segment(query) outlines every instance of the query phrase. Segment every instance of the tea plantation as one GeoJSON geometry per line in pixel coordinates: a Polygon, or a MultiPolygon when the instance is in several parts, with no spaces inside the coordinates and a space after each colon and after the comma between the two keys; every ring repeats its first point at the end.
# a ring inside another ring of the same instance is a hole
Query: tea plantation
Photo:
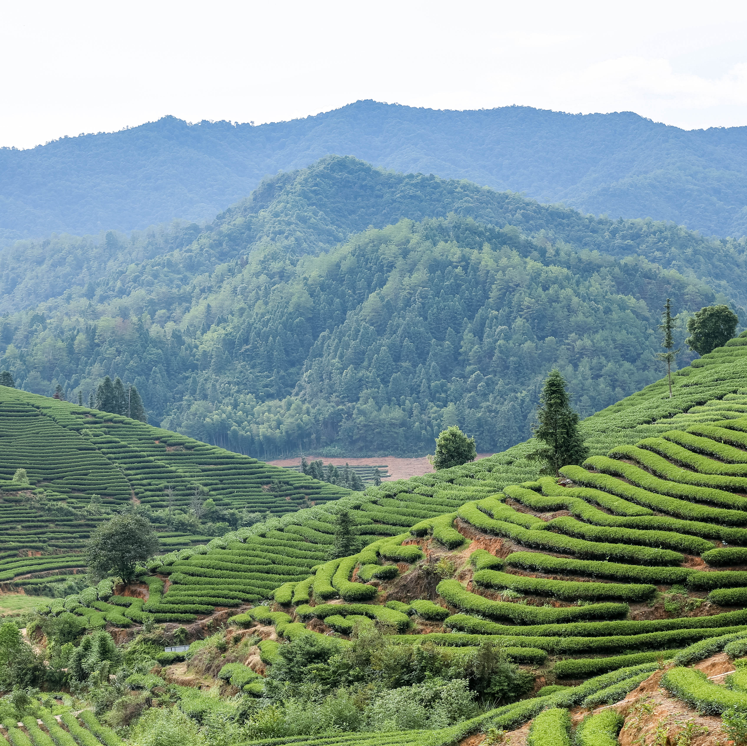
{"type": "MultiPolygon", "coordinates": [[[[550,685],[530,697],[492,709],[445,728],[253,740],[254,746],[290,743],[331,746],[378,743],[447,746],[474,734],[514,730],[532,721],[528,744],[614,744],[623,721],[615,711],[599,709],[620,701],[655,672],[666,669],[660,685],[683,705],[714,715],[733,708],[747,712],[747,686],[739,666],[725,684],[708,681],[690,666],[719,652],[740,660],[747,650],[747,334],[675,374],[673,399],[663,380],[582,423],[591,454],[583,465],[563,467],[560,478],[539,477],[527,443],[480,462],[347,495],[333,504],[295,512],[153,559],[140,577],[142,598],[115,595],[111,580],[53,603],[46,614],[74,613],[89,628],[135,626],[148,620],[182,625],[204,620],[217,611],[229,619],[226,640],[240,640],[243,629],[255,637],[264,670],[272,670],[284,645],[311,635],[345,650],[362,630],[375,626],[385,632],[386,645],[415,650],[459,663],[489,642],[497,645],[509,661],[550,685]],[[329,560],[339,507],[348,508],[363,550],[352,556],[329,560]],[[570,721],[571,708],[588,709],[587,719],[570,721]]],[[[265,682],[253,667],[237,662],[225,665],[217,676],[250,698],[263,696],[265,682]]],[[[102,454],[97,441],[111,436],[80,433],[102,454]]]]}
{"type": "MultiPolygon", "coordinates": [[[[220,508],[281,515],[305,506],[337,499],[349,491],[270,465],[122,417],[0,386],[0,527],[0,584],[12,581],[19,586],[50,582],[50,574],[83,569],[79,553],[96,524],[109,516],[109,512],[132,501],[157,509],[188,507],[198,489],[202,500],[209,498],[220,508]],[[19,484],[12,481],[17,469],[25,469],[29,483],[19,484]],[[91,498],[94,494],[101,498],[94,509],[91,498]]],[[[208,541],[210,536],[171,530],[162,522],[158,523],[161,545],[166,551],[208,541]]]]}

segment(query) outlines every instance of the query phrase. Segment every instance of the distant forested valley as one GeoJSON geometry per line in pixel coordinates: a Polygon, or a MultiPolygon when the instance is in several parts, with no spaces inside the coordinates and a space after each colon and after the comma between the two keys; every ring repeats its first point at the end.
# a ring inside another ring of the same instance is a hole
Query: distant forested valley
{"type": "Polygon", "coordinates": [[[174,219],[205,222],[255,189],[265,176],[305,168],[326,155],[349,155],[398,172],[432,173],[443,178],[464,179],[499,190],[510,190],[547,203],[560,203],[597,215],[670,221],[708,235],[741,237],[747,234],[747,127],[687,131],[647,120],[633,113],[578,115],[515,106],[481,111],[442,111],[360,101],[333,111],[287,122],[258,125],[203,121],[192,125],[172,117],[117,132],[68,137],[28,150],[0,149],[0,246],[18,239],[44,237],[52,233],[93,234],[108,230],[131,231],[174,219]]]}
{"type": "Polygon", "coordinates": [[[709,240],[670,224],[596,218],[462,182],[384,172],[352,158],[327,157],[310,168],[265,180],[255,192],[204,227],[182,222],[125,236],[113,231],[94,237],[57,236],[40,242],[24,241],[0,253],[0,367],[12,373],[19,388],[50,395],[58,384],[68,398],[87,400],[103,376],[119,377],[142,394],[151,422],[261,459],[297,453],[423,455],[443,427],[456,423],[475,438],[480,451],[505,449],[529,436],[541,382],[554,365],[567,377],[581,415],[588,415],[643,387],[662,374],[657,326],[666,297],[683,317],[712,302],[730,302],[744,322],[745,289],[735,279],[745,267],[744,241],[709,240]]]}

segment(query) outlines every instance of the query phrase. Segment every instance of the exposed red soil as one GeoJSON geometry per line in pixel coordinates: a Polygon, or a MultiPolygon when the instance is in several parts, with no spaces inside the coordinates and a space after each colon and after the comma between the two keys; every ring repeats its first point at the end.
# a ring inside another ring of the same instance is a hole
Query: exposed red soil
{"type": "MultiPolygon", "coordinates": [[[[347,463],[352,466],[381,466],[386,465],[389,475],[384,481],[406,479],[434,472],[433,466],[429,462],[427,456],[415,458],[404,458],[389,456],[384,456],[361,458],[347,458],[315,456],[306,456],[307,461],[322,460],[325,465],[330,463],[338,467],[343,467],[347,463]]],[[[292,467],[300,465],[300,457],[268,461],[270,465],[285,467],[292,467]]],[[[494,455],[493,453],[479,453],[475,460],[479,460],[494,455]]]]}

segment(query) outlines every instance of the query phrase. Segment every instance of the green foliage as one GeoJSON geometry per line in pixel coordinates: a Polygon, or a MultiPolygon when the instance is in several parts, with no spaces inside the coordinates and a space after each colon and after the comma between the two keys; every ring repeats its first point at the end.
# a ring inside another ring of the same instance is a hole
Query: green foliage
{"type": "Polygon", "coordinates": [[[706,355],[712,352],[715,348],[724,346],[735,335],[739,319],[737,315],[726,305],[717,305],[703,308],[696,312],[687,322],[687,329],[691,336],[686,339],[686,344],[693,350],[701,355],[706,355]]]}
{"type": "Polygon", "coordinates": [[[18,627],[13,622],[5,622],[0,627],[0,691],[10,691],[15,687],[24,688],[38,684],[43,676],[42,665],[35,654],[30,644],[24,640],[18,627]]]}
{"type": "Polygon", "coordinates": [[[666,672],[661,680],[661,685],[672,694],[704,714],[719,714],[726,710],[734,708],[740,711],[747,711],[747,694],[729,690],[725,687],[709,682],[706,676],[703,672],[694,669],[682,667],[677,667],[666,672]]]}
{"type": "Polygon", "coordinates": [[[455,466],[459,466],[474,460],[476,456],[475,438],[470,438],[461,431],[458,426],[454,425],[442,431],[436,440],[436,450],[433,459],[433,465],[436,470],[451,468],[455,466]]]}
{"type": "Polygon", "coordinates": [[[539,424],[534,432],[535,438],[545,444],[530,456],[534,459],[543,463],[541,473],[545,474],[556,475],[561,467],[570,464],[581,464],[587,456],[589,452],[578,429],[579,415],[570,407],[570,398],[566,390],[566,382],[558,370],[553,370],[546,379],[540,399],[540,406],[537,413],[539,424]]]}
{"type": "Polygon", "coordinates": [[[347,557],[356,553],[359,548],[359,543],[357,538],[353,532],[353,524],[351,516],[348,510],[343,509],[336,515],[335,524],[334,542],[329,553],[329,559],[333,560],[347,557]]]}
{"type": "Polygon", "coordinates": [[[0,385],[5,386],[11,388],[15,388],[15,383],[14,379],[12,375],[9,371],[5,370],[0,373],[0,385]]]}
{"type": "Polygon", "coordinates": [[[679,651],[674,650],[670,651],[658,651],[635,653],[597,658],[583,658],[562,660],[556,663],[552,671],[558,678],[575,679],[585,678],[621,668],[662,660],[668,660],[679,651]]]}
{"type": "Polygon", "coordinates": [[[578,746],[617,746],[618,742],[617,736],[624,722],[624,718],[614,710],[604,710],[595,714],[586,716],[576,728],[575,737],[578,746]]]}
{"type": "Polygon", "coordinates": [[[126,513],[115,517],[98,527],[93,533],[86,546],[86,562],[90,571],[100,576],[114,573],[125,582],[132,580],[135,575],[136,564],[145,562],[158,550],[159,544],[155,531],[147,519],[134,513],[126,513]]]}
{"type": "Polygon", "coordinates": [[[541,712],[534,720],[527,741],[528,746],[571,746],[571,721],[567,709],[552,708],[541,712]]]}

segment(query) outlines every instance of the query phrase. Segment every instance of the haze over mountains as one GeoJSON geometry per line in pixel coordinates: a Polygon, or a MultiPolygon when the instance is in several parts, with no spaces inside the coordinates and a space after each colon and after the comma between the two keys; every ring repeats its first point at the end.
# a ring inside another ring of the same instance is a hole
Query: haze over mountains
{"type": "Polygon", "coordinates": [[[265,176],[304,167],[327,155],[353,155],[372,164],[402,172],[432,173],[441,177],[467,179],[495,189],[521,192],[543,202],[561,202],[585,212],[617,218],[647,217],[675,222],[707,235],[742,236],[747,232],[747,127],[688,131],[652,122],[630,112],[605,115],[574,115],[515,106],[481,111],[440,111],[361,101],[337,110],[299,120],[255,126],[219,122],[191,125],[171,117],[119,132],[66,138],[29,150],[0,149],[0,242],[42,237],[54,232],[81,234],[110,230],[130,231],[174,219],[203,222],[251,192],[265,176]]]}

